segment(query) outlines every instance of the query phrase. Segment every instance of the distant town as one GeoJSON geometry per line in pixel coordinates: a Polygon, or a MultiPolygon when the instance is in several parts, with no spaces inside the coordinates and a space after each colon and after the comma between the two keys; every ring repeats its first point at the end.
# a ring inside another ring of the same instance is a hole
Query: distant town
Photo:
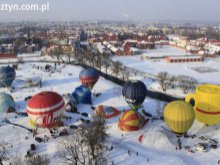
{"type": "Polygon", "coordinates": [[[106,22],[62,22],[40,23],[1,23],[0,30],[0,59],[11,58],[16,58],[18,54],[27,53],[33,53],[37,51],[40,51],[42,55],[49,55],[58,47],[62,50],[63,54],[71,53],[72,54],[77,46],[80,47],[96,49],[101,53],[108,53],[117,56],[130,56],[139,54],[143,54],[145,49],[154,49],[158,47],[168,46],[171,48],[177,48],[185,51],[185,55],[174,57],[174,55],[169,55],[157,57],[147,57],[150,58],[157,58],[166,60],[168,62],[191,62],[202,61],[207,57],[214,58],[220,54],[220,27],[218,26],[170,23],[157,23],[159,24],[140,22],[135,23],[125,22],[120,23],[116,22],[104,23],[106,22]]]}

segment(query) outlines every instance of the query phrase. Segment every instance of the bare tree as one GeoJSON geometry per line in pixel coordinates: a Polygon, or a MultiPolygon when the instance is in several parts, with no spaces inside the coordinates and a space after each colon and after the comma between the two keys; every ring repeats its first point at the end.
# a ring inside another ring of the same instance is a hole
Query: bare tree
{"type": "Polygon", "coordinates": [[[68,63],[72,62],[71,61],[71,57],[73,56],[73,52],[74,52],[72,47],[70,46],[68,46],[66,54],[68,58],[68,63]]]}
{"type": "Polygon", "coordinates": [[[87,50],[83,52],[83,54],[84,58],[87,63],[86,64],[92,67],[96,66],[95,65],[95,58],[94,60],[95,54],[92,52],[87,50]]]}
{"type": "Polygon", "coordinates": [[[58,148],[58,157],[63,161],[61,162],[65,164],[78,165],[104,165],[108,162],[104,155],[105,151],[105,144],[107,137],[108,139],[108,135],[106,132],[107,128],[106,122],[103,118],[99,117],[94,117],[91,123],[87,124],[84,125],[83,128],[80,128],[73,134],[63,138],[59,141],[57,148],[58,148]]]}
{"type": "Polygon", "coordinates": [[[74,55],[76,56],[74,56],[76,61],[76,63],[81,64],[79,65],[84,65],[86,60],[85,61],[86,57],[85,54],[85,50],[81,49],[83,48],[76,47],[75,50],[76,48],[75,53],[74,55]]]}
{"type": "Polygon", "coordinates": [[[60,60],[63,53],[63,50],[61,46],[59,45],[55,47],[54,46],[54,50],[53,48],[49,53],[49,55],[54,56],[58,62],[60,60]]]}
{"type": "Polygon", "coordinates": [[[123,66],[123,64],[121,62],[117,61],[116,61],[112,63],[113,65],[112,66],[112,70],[113,72],[116,76],[117,78],[121,70],[121,66],[123,66]]]}
{"type": "Polygon", "coordinates": [[[3,165],[3,161],[8,161],[9,159],[9,153],[8,144],[4,142],[0,142],[0,165],[3,165]]]}
{"type": "Polygon", "coordinates": [[[112,61],[109,54],[104,53],[103,56],[103,67],[105,68],[105,72],[107,75],[108,71],[108,70],[112,63],[112,61]]]}
{"type": "Polygon", "coordinates": [[[104,59],[102,55],[98,52],[97,53],[94,57],[95,61],[95,65],[101,72],[101,69],[103,65],[103,59],[104,59]]]}
{"type": "Polygon", "coordinates": [[[172,75],[170,75],[169,78],[169,82],[171,87],[174,88],[176,87],[176,76],[172,75]]]}
{"type": "Polygon", "coordinates": [[[197,84],[198,84],[197,80],[195,78],[188,76],[184,75],[180,75],[178,76],[177,77],[178,85],[182,90],[184,94],[186,94],[191,90],[195,89],[196,85],[197,84]]]}
{"type": "Polygon", "coordinates": [[[163,91],[166,91],[170,84],[169,75],[167,72],[160,72],[160,74],[159,72],[157,76],[158,80],[158,81],[163,91]]]}
{"type": "Polygon", "coordinates": [[[105,148],[105,143],[108,137],[108,135],[106,132],[108,128],[107,124],[105,119],[99,116],[93,116],[92,123],[88,125],[88,126],[85,130],[86,143],[88,147],[90,150],[91,154],[93,158],[94,161],[95,159],[96,164],[98,163],[97,161],[99,160],[103,153],[103,149],[105,148]]]}
{"type": "Polygon", "coordinates": [[[36,156],[27,157],[25,161],[25,164],[28,165],[49,165],[50,164],[50,160],[48,156],[46,155],[34,155],[36,156]]]}
{"type": "Polygon", "coordinates": [[[57,155],[61,160],[62,163],[72,165],[85,165],[87,161],[87,152],[85,147],[86,147],[82,137],[83,133],[83,129],[80,129],[72,135],[65,137],[62,138],[58,143],[57,148],[58,150],[57,155]]]}
{"type": "Polygon", "coordinates": [[[126,67],[122,66],[121,69],[120,74],[121,72],[122,79],[126,81],[129,79],[130,72],[128,71],[126,67]]]}

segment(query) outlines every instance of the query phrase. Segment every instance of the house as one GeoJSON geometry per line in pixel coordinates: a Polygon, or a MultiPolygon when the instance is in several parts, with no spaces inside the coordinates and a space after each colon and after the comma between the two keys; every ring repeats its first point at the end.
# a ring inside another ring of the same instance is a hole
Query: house
{"type": "Polygon", "coordinates": [[[16,58],[18,56],[16,54],[12,53],[0,53],[0,59],[5,59],[16,58]]]}
{"type": "Polygon", "coordinates": [[[176,63],[191,62],[200,62],[204,61],[204,57],[203,56],[193,55],[191,56],[183,56],[173,57],[169,57],[165,58],[165,61],[169,63],[176,63]]]}
{"type": "Polygon", "coordinates": [[[137,48],[142,49],[154,49],[155,47],[155,43],[154,42],[150,42],[142,41],[143,42],[138,42],[136,46],[137,48]]]}
{"type": "Polygon", "coordinates": [[[119,37],[115,34],[109,33],[111,34],[107,34],[103,36],[102,41],[117,41],[118,42],[119,41],[119,37]]]}
{"type": "Polygon", "coordinates": [[[197,54],[199,51],[199,47],[190,45],[187,45],[186,47],[186,51],[191,53],[192,54],[197,54]]]}
{"type": "Polygon", "coordinates": [[[205,57],[215,58],[217,56],[216,52],[207,51],[203,50],[200,50],[198,53],[198,55],[205,57]]]}
{"type": "Polygon", "coordinates": [[[49,45],[47,48],[43,48],[42,50],[42,54],[45,55],[50,55],[50,53],[56,49],[58,49],[59,45],[60,46],[62,53],[65,54],[73,53],[74,51],[74,49],[72,45],[61,45],[51,44],[53,45],[49,45]]]}

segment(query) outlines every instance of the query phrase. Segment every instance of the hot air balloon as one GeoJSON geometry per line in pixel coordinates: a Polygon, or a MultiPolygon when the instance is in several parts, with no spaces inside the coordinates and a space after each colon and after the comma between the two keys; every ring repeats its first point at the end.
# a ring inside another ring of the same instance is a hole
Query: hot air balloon
{"type": "Polygon", "coordinates": [[[83,85],[89,88],[90,89],[92,89],[95,84],[98,80],[99,78],[99,74],[96,69],[90,68],[89,69],[85,69],[80,72],[79,77],[82,84],[83,85]]]}
{"type": "Polygon", "coordinates": [[[33,125],[39,126],[45,128],[52,128],[58,126],[59,126],[62,124],[61,119],[60,120],[62,114],[65,110],[65,104],[63,98],[57,93],[49,91],[44,91],[46,92],[42,92],[35,95],[30,99],[27,105],[27,112],[32,121],[30,122],[33,123],[35,124],[33,125]]]}
{"type": "Polygon", "coordinates": [[[168,104],[167,104],[164,110],[164,116],[165,122],[170,129],[175,133],[178,135],[180,135],[186,133],[191,127],[195,119],[195,113],[193,108],[189,103],[182,101],[174,101],[168,104]]]}
{"type": "Polygon", "coordinates": [[[119,113],[120,115],[120,111],[117,109],[113,107],[109,106],[100,105],[95,108],[95,113],[98,115],[100,115],[107,119],[112,118],[118,115],[119,113]]]}
{"type": "Polygon", "coordinates": [[[12,83],[15,78],[16,75],[15,70],[15,69],[9,66],[4,66],[0,68],[0,88],[5,87],[10,87],[12,83]]]}
{"type": "Polygon", "coordinates": [[[199,122],[210,125],[220,124],[220,85],[210,84],[201,84],[196,87],[196,89],[195,93],[188,94],[186,97],[185,101],[190,103],[190,104],[194,106],[195,114],[196,114],[196,118],[199,122]]]}
{"type": "Polygon", "coordinates": [[[73,93],[74,94],[72,94],[75,99],[77,103],[92,104],[91,93],[90,89],[83,85],[82,85],[78,87],[77,87],[73,93]]]}
{"type": "Polygon", "coordinates": [[[122,113],[118,122],[118,128],[123,131],[136,131],[142,128],[146,123],[144,117],[137,112],[138,111],[132,110],[126,110],[126,111],[122,113]]]}
{"type": "Polygon", "coordinates": [[[140,81],[136,80],[138,81],[130,81],[124,84],[126,85],[123,86],[122,93],[122,94],[128,104],[131,108],[132,109],[137,110],[141,105],[145,99],[145,98],[147,94],[147,89],[144,83],[140,81]]]}
{"type": "Polygon", "coordinates": [[[11,95],[4,93],[0,93],[0,113],[7,113],[14,112],[15,110],[15,104],[14,100],[11,95]]]}

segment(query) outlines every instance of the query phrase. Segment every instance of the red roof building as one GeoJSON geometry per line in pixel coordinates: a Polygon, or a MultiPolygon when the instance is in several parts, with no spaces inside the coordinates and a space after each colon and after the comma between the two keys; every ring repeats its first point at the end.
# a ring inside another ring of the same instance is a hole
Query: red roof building
{"type": "Polygon", "coordinates": [[[0,53],[0,59],[5,59],[16,58],[17,57],[16,54],[12,53],[0,53]]]}

